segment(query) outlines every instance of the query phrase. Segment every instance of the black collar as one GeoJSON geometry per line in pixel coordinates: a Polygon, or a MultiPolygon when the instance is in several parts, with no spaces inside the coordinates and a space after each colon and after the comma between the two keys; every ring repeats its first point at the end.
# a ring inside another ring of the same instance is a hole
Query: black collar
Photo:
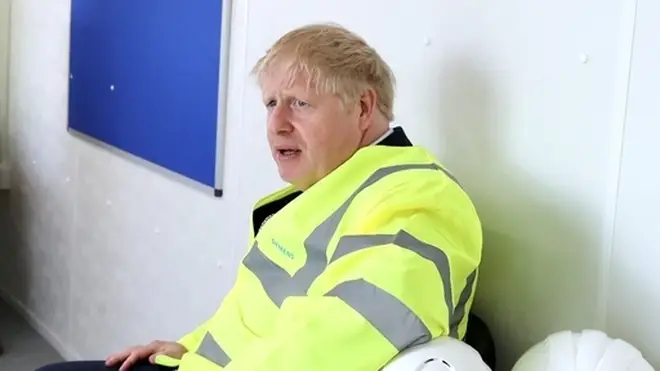
{"type": "Polygon", "coordinates": [[[412,146],[412,142],[408,138],[404,131],[401,127],[395,127],[391,133],[376,145],[380,145],[396,147],[408,147],[412,146]]]}

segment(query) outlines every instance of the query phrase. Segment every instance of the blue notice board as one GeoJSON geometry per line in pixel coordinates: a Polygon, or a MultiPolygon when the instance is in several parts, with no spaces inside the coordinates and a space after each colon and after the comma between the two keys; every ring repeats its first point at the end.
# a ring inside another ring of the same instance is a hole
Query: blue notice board
{"type": "Polygon", "coordinates": [[[69,130],[89,137],[214,189],[217,196],[221,195],[225,89],[226,56],[229,22],[228,0],[72,0],[70,44],[69,130]]]}

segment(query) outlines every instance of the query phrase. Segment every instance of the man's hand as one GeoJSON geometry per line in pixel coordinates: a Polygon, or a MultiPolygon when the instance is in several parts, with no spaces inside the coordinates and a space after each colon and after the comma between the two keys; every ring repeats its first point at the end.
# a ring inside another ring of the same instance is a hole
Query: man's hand
{"type": "Polygon", "coordinates": [[[148,359],[150,363],[154,363],[156,357],[160,355],[165,355],[173,358],[180,359],[187,351],[187,349],[178,343],[174,342],[160,341],[154,341],[146,345],[135,346],[109,356],[106,360],[106,366],[111,367],[121,364],[119,371],[128,371],[138,362],[148,359]]]}

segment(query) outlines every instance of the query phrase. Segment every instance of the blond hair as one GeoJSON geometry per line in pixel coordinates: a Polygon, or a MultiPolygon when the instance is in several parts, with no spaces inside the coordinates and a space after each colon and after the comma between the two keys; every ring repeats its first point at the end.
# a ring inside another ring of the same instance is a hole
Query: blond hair
{"type": "Polygon", "coordinates": [[[258,60],[251,71],[260,81],[271,65],[283,59],[292,60],[288,70],[290,82],[302,72],[307,73],[310,84],[314,84],[319,94],[328,93],[338,95],[345,104],[356,101],[368,89],[373,89],[377,97],[377,108],[389,121],[393,121],[393,109],[395,78],[390,68],[377,52],[362,38],[347,29],[335,24],[311,24],[290,31],[277,40],[264,56],[258,60]]]}

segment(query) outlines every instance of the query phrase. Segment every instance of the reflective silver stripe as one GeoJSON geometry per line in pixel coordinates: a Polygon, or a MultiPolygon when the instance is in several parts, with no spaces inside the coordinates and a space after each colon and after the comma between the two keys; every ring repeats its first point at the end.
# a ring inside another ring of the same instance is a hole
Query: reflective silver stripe
{"type": "Polygon", "coordinates": [[[444,293],[445,303],[451,315],[453,307],[453,299],[451,284],[451,273],[447,255],[445,254],[443,250],[419,240],[405,231],[402,231],[394,235],[378,235],[346,236],[342,237],[339,242],[331,261],[336,260],[348,254],[364,249],[376,246],[388,244],[394,244],[400,247],[414,252],[432,262],[436,267],[441,277],[444,293]]]}
{"type": "Polygon", "coordinates": [[[389,293],[362,279],[358,279],[341,283],[324,296],[337,297],[359,313],[400,351],[416,345],[428,342],[431,338],[431,333],[422,321],[398,299],[389,293]]]}
{"type": "Polygon", "coordinates": [[[207,332],[204,337],[199,347],[196,352],[197,354],[222,367],[226,367],[230,363],[231,359],[221,347],[215,340],[211,334],[207,332]]]}
{"type": "MultiPolygon", "coordinates": [[[[464,317],[467,303],[472,294],[477,271],[473,271],[467,278],[466,286],[462,291],[456,306],[453,305],[453,295],[451,281],[451,271],[447,256],[443,250],[434,246],[421,241],[405,231],[395,234],[389,235],[360,235],[344,236],[339,240],[337,248],[331,259],[331,263],[346,255],[368,248],[389,244],[394,244],[402,248],[410,250],[434,263],[440,275],[443,287],[445,304],[448,309],[450,332],[451,336],[458,337],[459,327],[464,317]]],[[[406,308],[407,312],[398,313],[398,318],[406,318],[414,314],[406,308]]],[[[397,321],[392,321],[389,326],[396,325],[397,321]]]]}
{"type": "Polygon", "coordinates": [[[459,331],[460,325],[464,318],[467,306],[467,303],[472,295],[474,288],[477,275],[477,269],[476,269],[467,277],[465,286],[462,291],[457,304],[453,311],[451,319],[450,328],[450,336],[457,338],[459,337],[459,331]]]}
{"type": "Polygon", "coordinates": [[[254,244],[244,259],[243,264],[246,268],[255,274],[261,283],[268,297],[279,307],[288,296],[297,295],[304,295],[306,290],[299,289],[290,275],[281,267],[277,265],[271,260],[266,257],[263,252],[259,249],[256,239],[254,244]]]}
{"type": "Polygon", "coordinates": [[[358,251],[376,246],[384,245],[392,243],[396,237],[394,234],[373,234],[371,235],[346,235],[341,237],[333,254],[330,261],[331,263],[346,255],[358,251]]]}

